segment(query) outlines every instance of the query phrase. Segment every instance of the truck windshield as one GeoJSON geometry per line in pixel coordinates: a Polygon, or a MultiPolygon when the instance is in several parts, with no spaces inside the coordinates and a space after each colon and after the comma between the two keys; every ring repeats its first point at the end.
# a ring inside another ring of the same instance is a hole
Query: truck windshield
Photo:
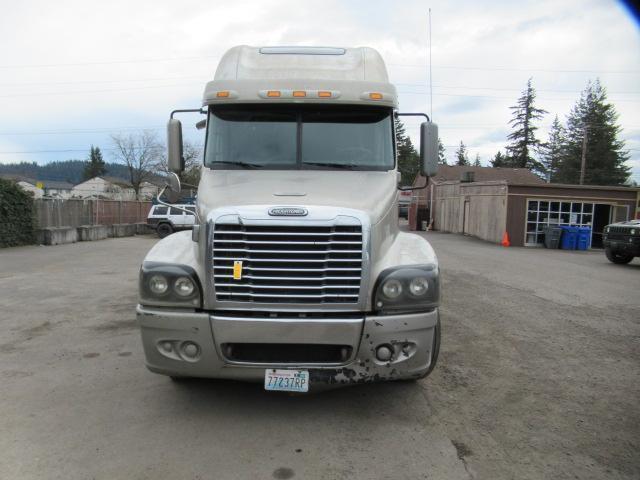
{"type": "Polygon", "coordinates": [[[392,129],[392,109],[379,107],[307,105],[303,106],[261,105],[225,105],[211,108],[209,113],[205,163],[210,168],[221,169],[261,168],[266,169],[342,169],[365,170],[391,170],[394,166],[393,136],[392,129]]]}

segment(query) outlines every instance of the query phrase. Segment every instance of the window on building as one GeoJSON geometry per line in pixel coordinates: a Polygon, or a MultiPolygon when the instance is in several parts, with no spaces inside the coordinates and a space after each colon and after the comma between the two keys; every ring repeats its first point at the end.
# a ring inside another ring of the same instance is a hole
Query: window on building
{"type": "Polygon", "coordinates": [[[544,239],[543,228],[548,225],[566,225],[586,227],[592,227],[594,203],[574,202],[550,201],[528,200],[527,207],[526,235],[525,244],[531,246],[543,243],[544,239]]]}

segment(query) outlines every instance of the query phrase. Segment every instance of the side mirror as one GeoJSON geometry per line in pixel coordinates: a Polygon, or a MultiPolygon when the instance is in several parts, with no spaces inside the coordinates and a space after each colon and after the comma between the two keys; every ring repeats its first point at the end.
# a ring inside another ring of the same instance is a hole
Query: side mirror
{"type": "Polygon", "coordinates": [[[184,169],[183,147],[181,122],[179,120],[171,118],[168,122],[167,127],[167,145],[168,167],[169,171],[177,174],[181,173],[184,169]]]}
{"type": "Polygon", "coordinates": [[[165,192],[166,196],[170,203],[174,203],[178,202],[181,196],[181,183],[179,178],[177,174],[173,172],[169,172],[166,178],[167,185],[165,192]]]}
{"type": "Polygon", "coordinates": [[[421,175],[428,177],[434,176],[437,174],[438,162],[438,128],[437,124],[430,122],[425,122],[421,124],[420,135],[420,148],[421,170],[421,175]]]}

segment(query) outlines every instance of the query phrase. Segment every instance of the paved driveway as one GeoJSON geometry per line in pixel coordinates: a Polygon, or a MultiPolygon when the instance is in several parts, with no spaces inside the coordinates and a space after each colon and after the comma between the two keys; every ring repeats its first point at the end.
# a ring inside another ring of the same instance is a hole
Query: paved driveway
{"type": "Polygon", "coordinates": [[[367,385],[306,396],[290,396],[263,392],[260,385],[196,380],[181,385],[146,371],[134,319],[138,266],[155,238],[135,237],[52,247],[29,247],[0,250],[0,479],[139,479],[156,478],[213,479],[365,479],[638,478],[640,474],[640,374],[640,262],[621,267],[608,263],[601,252],[575,253],[498,247],[458,235],[428,234],[440,258],[444,278],[443,343],[440,362],[431,378],[417,383],[367,385]]]}

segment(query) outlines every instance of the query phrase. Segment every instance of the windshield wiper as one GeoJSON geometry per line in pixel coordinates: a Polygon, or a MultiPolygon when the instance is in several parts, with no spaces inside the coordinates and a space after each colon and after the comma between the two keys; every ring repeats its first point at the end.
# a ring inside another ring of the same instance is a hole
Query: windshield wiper
{"type": "Polygon", "coordinates": [[[325,167],[333,168],[346,169],[352,169],[357,168],[362,166],[353,164],[335,163],[313,162],[302,162],[302,165],[309,165],[325,167]]]}
{"type": "Polygon", "coordinates": [[[215,161],[210,163],[213,165],[220,164],[239,166],[238,167],[246,169],[262,168],[265,166],[261,164],[250,163],[246,162],[221,161],[215,161]]]}

